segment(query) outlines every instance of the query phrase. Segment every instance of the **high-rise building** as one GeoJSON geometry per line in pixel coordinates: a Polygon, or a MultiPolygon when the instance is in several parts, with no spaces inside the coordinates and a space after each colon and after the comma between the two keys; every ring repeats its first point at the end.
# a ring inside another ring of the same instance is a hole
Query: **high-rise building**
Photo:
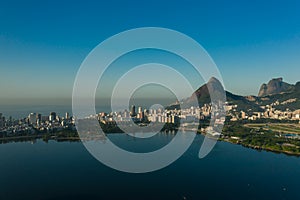
{"type": "Polygon", "coordinates": [[[42,115],[41,114],[37,114],[36,116],[36,120],[37,124],[40,124],[42,121],[42,115]]]}
{"type": "Polygon", "coordinates": [[[55,112],[51,112],[49,116],[49,121],[55,121],[56,119],[56,113],[55,112]]]}
{"type": "Polygon", "coordinates": [[[141,113],[142,111],[142,107],[138,107],[138,113],[141,113]]]}
{"type": "Polygon", "coordinates": [[[142,119],[144,118],[144,114],[142,110],[142,107],[138,107],[138,111],[137,118],[142,119]]]}
{"type": "Polygon", "coordinates": [[[180,121],[179,120],[178,116],[172,115],[171,123],[176,124],[180,121]]]}
{"type": "Polygon", "coordinates": [[[36,117],[37,119],[41,121],[42,117],[42,115],[38,113],[37,112],[36,117]]]}
{"type": "Polygon", "coordinates": [[[151,114],[157,115],[155,114],[157,114],[157,110],[155,109],[154,109],[151,114]]]}
{"type": "Polygon", "coordinates": [[[130,115],[133,116],[131,117],[136,116],[135,105],[132,105],[130,115]]]}
{"type": "Polygon", "coordinates": [[[125,118],[129,117],[129,113],[126,109],[123,114],[124,119],[125,118]]]}
{"type": "Polygon", "coordinates": [[[162,116],[160,114],[158,117],[158,122],[162,123],[163,121],[162,120],[162,116]]]}
{"type": "Polygon", "coordinates": [[[8,120],[8,125],[11,126],[13,125],[13,119],[11,115],[8,120]]]}
{"type": "Polygon", "coordinates": [[[68,112],[66,112],[65,115],[65,119],[69,119],[70,117],[68,112]]]}
{"type": "Polygon", "coordinates": [[[144,112],[144,117],[148,116],[149,115],[149,111],[146,109],[144,109],[143,114],[144,112]]]}
{"type": "Polygon", "coordinates": [[[4,125],[4,117],[2,117],[2,113],[0,113],[0,127],[1,129],[4,125]]]}
{"type": "Polygon", "coordinates": [[[37,114],[35,113],[30,113],[28,116],[28,123],[31,124],[36,124],[37,120],[37,114]]]}

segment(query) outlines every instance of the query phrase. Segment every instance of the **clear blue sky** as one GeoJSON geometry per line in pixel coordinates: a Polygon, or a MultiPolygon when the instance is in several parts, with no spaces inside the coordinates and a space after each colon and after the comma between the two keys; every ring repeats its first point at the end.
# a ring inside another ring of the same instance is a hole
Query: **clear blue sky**
{"type": "Polygon", "coordinates": [[[0,1],[0,101],[4,99],[33,98],[67,98],[71,96],[73,83],[77,71],[82,61],[93,48],[108,37],[128,29],[151,26],[169,28],[185,33],[200,43],[208,52],[217,64],[223,77],[226,89],[234,93],[246,95],[257,94],[260,85],[273,77],[283,77],[285,81],[292,83],[300,80],[300,1],[242,1],[163,1],[159,0],[147,1],[84,1],[80,3],[69,1],[11,1],[0,1]]]}

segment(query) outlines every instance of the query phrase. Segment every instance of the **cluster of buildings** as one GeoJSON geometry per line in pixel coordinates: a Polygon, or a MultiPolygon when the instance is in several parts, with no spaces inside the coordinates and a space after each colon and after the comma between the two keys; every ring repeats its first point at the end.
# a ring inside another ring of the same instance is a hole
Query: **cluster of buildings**
{"type": "Polygon", "coordinates": [[[32,134],[38,131],[39,132],[48,132],[70,128],[74,129],[75,128],[74,123],[75,125],[75,121],[73,117],[70,117],[69,113],[66,113],[64,117],[61,117],[54,112],[52,112],[47,116],[42,116],[41,114],[37,113],[31,113],[25,118],[15,120],[10,117],[9,119],[5,119],[1,112],[0,115],[0,134],[13,135],[28,134],[32,134]]]}
{"type": "Polygon", "coordinates": [[[255,120],[253,121],[260,119],[268,119],[287,120],[300,120],[300,109],[293,111],[292,111],[288,109],[284,111],[278,110],[276,110],[274,106],[275,106],[279,103],[277,102],[276,102],[269,105],[261,106],[261,107],[263,111],[259,112],[251,112],[251,114],[244,111],[236,112],[229,112],[229,114],[227,114],[231,116],[231,121],[244,120],[255,120]]]}
{"type": "MultiPolygon", "coordinates": [[[[206,104],[201,107],[194,107],[192,106],[188,108],[179,110],[175,109],[171,110],[166,110],[162,108],[152,109],[143,109],[141,106],[136,109],[136,105],[132,105],[130,111],[126,110],[118,112],[110,113],[106,113],[102,112],[97,115],[99,121],[105,124],[124,123],[130,122],[131,120],[138,123],[149,122],[167,123],[171,123],[175,124],[179,122],[179,121],[185,123],[190,123],[199,122],[199,120],[203,120],[207,118],[211,117],[212,108],[210,104],[206,104]]],[[[224,116],[220,119],[216,118],[216,122],[222,123],[226,120],[224,116]]]]}
{"type": "MultiPolygon", "coordinates": [[[[143,109],[141,106],[137,107],[135,105],[131,106],[130,111],[124,110],[124,111],[108,113],[102,112],[99,113],[95,116],[89,116],[93,118],[97,118],[99,122],[106,124],[127,123],[133,121],[137,123],[146,123],[150,122],[165,123],[176,124],[180,121],[186,124],[197,123],[201,120],[207,119],[211,117],[212,107],[210,104],[206,104],[201,107],[191,107],[179,110],[175,109],[166,110],[162,108],[152,109],[143,109]]],[[[4,133],[7,135],[29,134],[39,132],[44,132],[59,131],[68,128],[75,129],[75,117],[70,117],[69,113],[65,113],[65,116],[61,117],[54,112],[51,112],[48,116],[44,116],[38,113],[30,113],[26,118],[15,120],[11,118],[7,119],[0,113],[0,135],[4,133]]],[[[215,115],[215,120],[216,124],[221,124],[225,122],[225,117],[219,118],[215,115]]]]}
{"type": "MultiPolygon", "coordinates": [[[[214,112],[214,116],[212,116],[212,111],[218,111],[218,106],[214,107],[210,104],[205,104],[201,107],[191,107],[179,110],[175,109],[166,109],[161,108],[153,109],[144,109],[140,106],[136,108],[136,106],[132,105],[129,111],[127,110],[109,113],[101,112],[95,116],[91,116],[89,117],[97,118],[99,122],[106,124],[127,123],[133,121],[137,123],[145,123],[152,122],[177,124],[179,121],[186,124],[198,122],[200,120],[211,119],[215,120],[215,124],[219,124],[222,125],[225,121],[225,115],[218,115],[218,112],[214,112]]],[[[38,113],[30,113],[26,118],[15,120],[11,118],[7,119],[0,112],[0,134],[13,134],[11,135],[26,133],[33,133],[37,131],[42,132],[46,132],[57,131],[68,128],[75,129],[75,118],[70,116],[69,113],[65,113],[65,116],[61,117],[54,112],[51,112],[48,116],[44,116],[38,113]]],[[[229,116],[231,121],[246,120],[256,120],[264,118],[283,120],[300,120],[300,110],[293,111],[287,110],[283,111],[277,110],[274,107],[279,104],[279,102],[275,102],[269,105],[261,106],[263,111],[259,112],[253,112],[237,111],[237,105],[230,105],[226,102],[225,109],[227,112],[227,116],[229,116]]]]}
{"type": "Polygon", "coordinates": [[[130,122],[131,120],[137,123],[149,122],[149,121],[153,122],[166,123],[177,123],[179,118],[178,117],[179,113],[177,110],[167,111],[161,108],[155,109],[143,109],[141,106],[136,109],[136,105],[133,105],[130,110],[131,111],[123,110],[125,111],[116,112],[108,114],[103,112],[99,113],[98,118],[99,121],[105,124],[110,123],[117,123],[115,122],[123,123],[130,122]]]}

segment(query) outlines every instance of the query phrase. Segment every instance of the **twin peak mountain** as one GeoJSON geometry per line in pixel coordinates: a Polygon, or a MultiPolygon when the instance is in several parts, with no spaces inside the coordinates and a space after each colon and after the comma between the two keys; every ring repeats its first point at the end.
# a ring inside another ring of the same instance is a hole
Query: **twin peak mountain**
{"type": "Polygon", "coordinates": [[[283,83],[283,78],[275,78],[271,80],[266,84],[264,82],[260,88],[258,95],[260,97],[279,94],[283,93],[287,93],[295,91],[298,87],[299,90],[300,82],[298,82],[294,85],[284,82],[283,83]]]}
{"type": "MultiPolygon", "coordinates": [[[[259,91],[258,96],[242,96],[234,94],[230,92],[226,91],[226,100],[228,103],[238,105],[237,110],[250,111],[254,112],[261,111],[261,106],[271,104],[275,102],[279,102],[279,104],[275,106],[277,109],[284,110],[288,109],[293,110],[300,109],[300,81],[295,84],[295,85],[284,82],[282,78],[274,78],[267,83],[262,84],[259,91]]],[[[181,102],[185,105],[189,105],[189,102],[192,102],[195,97],[198,99],[199,106],[206,104],[211,102],[209,91],[218,93],[218,92],[222,86],[218,79],[212,77],[208,82],[196,90],[192,95],[192,96],[186,99],[181,102]]],[[[175,104],[174,104],[169,107],[180,106],[175,104]]]]}

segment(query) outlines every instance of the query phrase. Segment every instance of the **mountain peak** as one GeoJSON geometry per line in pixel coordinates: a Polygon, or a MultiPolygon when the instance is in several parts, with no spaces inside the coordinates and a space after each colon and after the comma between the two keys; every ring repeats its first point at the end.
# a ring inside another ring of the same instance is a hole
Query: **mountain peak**
{"type": "Polygon", "coordinates": [[[211,77],[208,82],[219,82],[219,80],[215,77],[211,77]]]}
{"type": "Polygon", "coordinates": [[[275,78],[271,79],[266,85],[265,83],[261,85],[258,95],[260,97],[262,97],[270,95],[278,94],[284,92],[288,92],[294,89],[294,85],[289,84],[285,82],[283,82],[283,78],[281,77],[277,78],[275,78]]]}

